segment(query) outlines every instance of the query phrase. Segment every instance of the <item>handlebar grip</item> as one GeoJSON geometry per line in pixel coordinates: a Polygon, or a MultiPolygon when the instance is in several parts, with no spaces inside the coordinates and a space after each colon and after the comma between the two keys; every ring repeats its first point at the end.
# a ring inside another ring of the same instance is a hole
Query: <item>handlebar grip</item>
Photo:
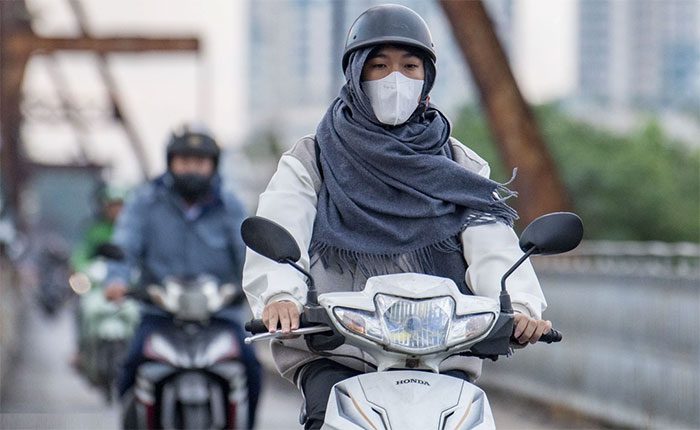
{"type": "Polygon", "coordinates": [[[265,333],[269,331],[261,319],[254,319],[245,323],[245,330],[253,334],[265,333]]]}
{"type": "Polygon", "coordinates": [[[540,337],[539,342],[544,342],[548,343],[559,342],[561,341],[563,336],[561,332],[552,328],[548,333],[544,334],[540,337]]]}
{"type": "MultiPolygon", "coordinates": [[[[265,333],[269,331],[261,319],[254,319],[245,323],[244,327],[246,331],[247,331],[253,334],[265,333]]],[[[309,327],[315,324],[309,323],[306,318],[305,313],[301,313],[300,316],[299,328],[309,327]]],[[[278,326],[279,329],[279,323],[278,326]]]]}

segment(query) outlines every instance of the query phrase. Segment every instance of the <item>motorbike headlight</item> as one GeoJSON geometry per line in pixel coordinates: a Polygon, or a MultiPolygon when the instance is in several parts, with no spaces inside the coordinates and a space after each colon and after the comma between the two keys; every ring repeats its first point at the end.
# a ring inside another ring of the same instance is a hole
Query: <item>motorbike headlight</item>
{"type": "Polygon", "coordinates": [[[339,307],[334,308],[334,315],[344,328],[356,334],[368,337],[376,341],[381,342],[383,339],[382,332],[379,321],[374,312],[370,312],[361,310],[339,307]]]}
{"type": "Polygon", "coordinates": [[[345,329],[354,334],[368,338],[393,350],[413,354],[425,354],[449,348],[476,338],[487,332],[494,322],[495,316],[494,312],[488,312],[459,316],[455,316],[455,300],[448,296],[419,299],[411,299],[383,294],[377,294],[375,298],[376,312],[336,306],[333,311],[336,318],[345,329]]]}
{"type": "Polygon", "coordinates": [[[69,284],[71,288],[76,294],[81,295],[88,293],[92,286],[92,284],[89,277],[84,273],[80,272],[76,272],[69,277],[69,284]]]}
{"type": "Polygon", "coordinates": [[[454,300],[449,297],[442,297],[424,300],[412,300],[388,295],[378,294],[375,299],[378,313],[381,318],[381,323],[386,339],[391,347],[408,352],[428,352],[446,347],[446,338],[451,320],[454,313],[454,300]]]}
{"type": "Polygon", "coordinates": [[[495,317],[494,313],[488,312],[487,313],[475,314],[465,316],[457,317],[453,320],[447,340],[447,345],[452,346],[478,337],[488,330],[492,323],[495,317]]]}

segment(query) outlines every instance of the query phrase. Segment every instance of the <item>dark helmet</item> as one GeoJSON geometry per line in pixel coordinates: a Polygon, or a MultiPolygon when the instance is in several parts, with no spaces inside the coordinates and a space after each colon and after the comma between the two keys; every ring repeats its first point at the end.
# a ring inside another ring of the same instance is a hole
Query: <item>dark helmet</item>
{"type": "Polygon", "coordinates": [[[174,131],[169,140],[166,151],[167,153],[167,161],[169,166],[174,155],[194,155],[213,159],[215,166],[218,165],[220,154],[220,148],[210,133],[206,130],[201,128],[197,129],[193,127],[186,125],[174,131]]]}
{"type": "Polygon", "coordinates": [[[412,46],[423,50],[434,62],[436,58],[433,41],[428,27],[424,20],[415,12],[411,9],[401,5],[387,4],[370,8],[361,14],[352,25],[347,36],[342,62],[343,71],[347,66],[350,54],[357,49],[369,46],[385,44],[395,44],[412,46]]]}

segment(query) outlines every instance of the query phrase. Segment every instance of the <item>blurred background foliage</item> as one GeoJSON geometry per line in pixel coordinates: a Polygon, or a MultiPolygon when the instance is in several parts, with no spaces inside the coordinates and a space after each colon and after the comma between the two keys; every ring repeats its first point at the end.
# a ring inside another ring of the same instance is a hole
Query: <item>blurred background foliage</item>
{"type": "MultiPolygon", "coordinates": [[[[572,199],[576,211],[584,220],[587,239],[658,241],[677,242],[681,241],[700,242],[700,147],[693,148],[668,137],[654,119],[649,119],[645,125],[631,133],[623,135],[605,131],[566,116],[556,103],[536,107],[535,112],[543,133],[572,199]]],[[[467,105],[454,122],[453,136],[485,158],[491,165],[493,179],[503,183],[510,178],[510,172],[506,173],[500,160],[483,114],[477,106],[467,105]]]]}

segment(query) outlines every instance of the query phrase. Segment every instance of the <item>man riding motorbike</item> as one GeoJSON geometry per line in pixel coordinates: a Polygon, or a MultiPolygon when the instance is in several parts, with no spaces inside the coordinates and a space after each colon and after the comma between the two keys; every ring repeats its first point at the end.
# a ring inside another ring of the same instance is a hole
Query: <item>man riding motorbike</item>
{"type": "MultiPolygon", "coordinates": [[[[234,195],[221,189],[221,181],[217,172],[220,150],[212,136],[206,131],[189,127],[173,132],[167,147],[167,172],[136,191],[119,218],[113,240],[126,253],[123,263],[110,264],[105,295],[112,300],[121,300],[127,292],[127,286],[134,268],[140,269],[140,281],[134,295],[146,301],[145,287],[151,284],[159,284],[169,277],[190,280],[205,274],[216,278],[219,282],[240,285],[244,251],[244,247],[240,234],[240,226],[245,216],[244,209],[234,195]]],[[[119,391],[122,396],[133,386],[139,365],[145,361],[143,354],[144,343],[150,334],[161,328],[173,326],[172,318],[151,304],[144,303],[141,323],[133,337],[119,382],[119,391]]],[[[229,306],[215,315],[216,319],[228,325],[240,341],[241,359],[245,365],[248,388],[249,426],[252,428],[260,389],[260,368],[252,348],[243,344],[244,335],[241,326],[243,307],[229,306]]]]}
{"type": "MultiPolygon", "coordinates": [[[[463,293],[498,298],[500,276],[523,255],[512,227],[516,214],[504,201],[515,194],[502,185],[488,179],[490,168],[484,160],[450,136],[450,122],[428,99],[436,76],[434,45],[428,27],[419,15],[404,6],[385,5],[371,8],[359,16],[349,31],[342,62],[347,81],[319,125],[315,135],[302,138],[281,159],[277,170],[260,199],[257,215],[276,221],[293,235],[302,250],[299,264],[313,275],[319,293],[362,290],[368,277],[401,272],[425,273],[453,279],[463,293]]],[[[302,339],[273,340],[272,353],[282,375],[302,388],[307,416],[306,428],[321,428],[331,387],[337,382],[371,370],[367,363],[372,358],[356,347],[343,346],[342,357],[325,357],[309,351],[302,339]]],[[[306,299],[306,282],[295,270],[248,251],[244,273],[244,288],[256,316],[264,321],[270,332],[288,332],[299,327],[299,314],[306,299]]],[[[551,323],[540,319],[546,303],[532,266],[526,262],[515,272],[509,283],[515,316],[515,336],[521,344],[534,343],[551,328],[551,323]]],[[[473,381],[482,370],[479,358],[453,357],[443,361],[439,371],[473,381]]]]}
{"type": "MultiPolygon", "coordinates": [[[[94,219],[85,232],[81,241],[72,252],[70,261],[74,273],[87,273],[91,264],[95,259],[101,246],[110,243],[116,221],[122,209],[127,194],[125,189],[106,184],[100,184],[94,194],[95,215],[94,219]]],[[[73,356],[72,362],[74,366],[80,369],[85,366],[83,353],[87,345],[89,328],[85,324],[89,319],[84,316],[82,302],[76,309],[77,352],[73,356]]]]}

